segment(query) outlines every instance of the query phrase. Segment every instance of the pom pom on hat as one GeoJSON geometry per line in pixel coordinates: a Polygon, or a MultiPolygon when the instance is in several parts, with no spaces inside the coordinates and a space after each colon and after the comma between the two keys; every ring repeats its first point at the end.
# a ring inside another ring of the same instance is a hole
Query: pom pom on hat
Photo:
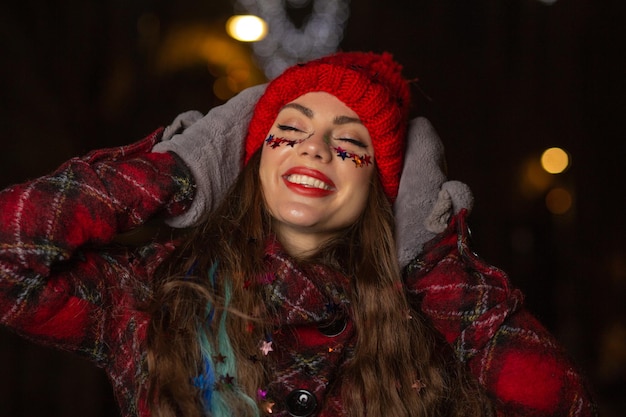
{"type": "Polygon", "coordinates": [[[396,199],[403,162],[406,130],[410,103],[410,95],[408,83],[401,75],[402,68],[389,53],[378,54],[369,52],[342,52],[288,68],[271,82],[257,104],[250,124],[245,144],[245,159],[246,163],[254,152],[260,147],[282,107],[306,93],[320,91],[332,94],[355,112],[369,132],[373,142],[374,158],[385,193],[392,203],[396,199]]]}

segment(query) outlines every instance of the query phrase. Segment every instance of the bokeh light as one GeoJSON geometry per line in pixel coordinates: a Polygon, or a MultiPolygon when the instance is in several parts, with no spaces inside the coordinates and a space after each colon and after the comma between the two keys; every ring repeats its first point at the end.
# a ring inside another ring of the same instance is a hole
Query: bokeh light
{"type": "Polygon", "coordinates": [[[573,200],[571,193],[567,190],[563,188],[558,187],[550,190],[546,196],[545,200],[547,209],[553,214],[561,215],[566,213],[570,210],[572,206],[573,200]]]}
{"type": "Polygon", "coordinates": [[[544,151],[541,157],[541,164],[544,170],[549,173],[554,174],[558,174],[563,172],[567,169],[570,164],[570,159],[568,153],[564,150],[558,147],[554,147],[548,149],[544,151]]]}
{"type": "Polygon", "coordinates": [[[265,21],[258,16],[250,15],[236,15],[229,18],[226,24],[227,33],[232,37],[237,40],[245,42],[255,42],[264,38],[267,33],[267,25],[265,21]]]}
{"type": "Polygon", "coordinates": [[[533,155],[532,157],[527,158],[522,169],[520,180],[520,191],[526,199],[530,199],[541,198],[552,185],[555,178],[544,170],[537,155],[533,155]]]}

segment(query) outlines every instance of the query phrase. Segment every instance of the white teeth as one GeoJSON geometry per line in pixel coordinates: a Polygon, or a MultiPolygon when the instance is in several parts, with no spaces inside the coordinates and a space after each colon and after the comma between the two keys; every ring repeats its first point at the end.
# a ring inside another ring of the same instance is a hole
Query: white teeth
{"type": "Polygon", "coordinates": [[[298,184],[313,188],[317,188],[325,190],[330,190],[331,188],[327,184],[320,180],[305,175],[293,174],[286,177],[289,182],[298,184]]]}

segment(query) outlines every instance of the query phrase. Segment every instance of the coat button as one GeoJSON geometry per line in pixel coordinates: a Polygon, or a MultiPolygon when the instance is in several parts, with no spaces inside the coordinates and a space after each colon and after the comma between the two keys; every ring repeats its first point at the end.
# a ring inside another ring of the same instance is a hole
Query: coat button
{"type": "Polygon", "coordinates": [[[291,416],[298,417],[306,417],[311,415],[317,409],[317,401],[314,395],[310,391],[302,389],[298,389],[293,391],[287,396],[286,401],[287,410],[291,416]]]}
{"type": "Polygon", "coordinates": [[[334,337],[340,334],[346,329],[347,325],[347,321],[344,316],[327,323],[323,323],[318,325],[318,330],[324,335],[328,337],[334,337]]]}

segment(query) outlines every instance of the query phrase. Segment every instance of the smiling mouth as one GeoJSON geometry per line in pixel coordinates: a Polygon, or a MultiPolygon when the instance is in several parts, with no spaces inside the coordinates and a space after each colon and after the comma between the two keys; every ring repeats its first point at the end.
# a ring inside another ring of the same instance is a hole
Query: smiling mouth
{"type": "Polygon", "coordinates": [[[330,191],[332,189],[329,185],[324,182],[320,180],[306,175],[296,174],[286,175],[285,178],[286,180],[291,183],[300,185],[308,188],[312,188],[330,191]]]}

